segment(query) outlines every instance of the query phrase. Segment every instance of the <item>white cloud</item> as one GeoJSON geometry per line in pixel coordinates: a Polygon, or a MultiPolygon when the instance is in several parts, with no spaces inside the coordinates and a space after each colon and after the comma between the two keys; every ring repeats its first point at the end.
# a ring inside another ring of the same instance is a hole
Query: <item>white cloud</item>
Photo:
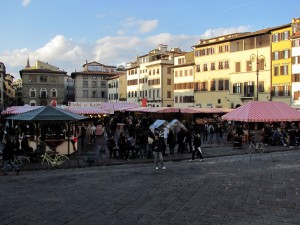
{"type": "Polygon", "coordinates": [[[151,20],[138,20],[132,17],[127,17],[121,25],[122,28],[120,30],[124,33],[130,30],[135,29],[140,33],[148,33],[152,31],[157,27],[159,22],[157,19],[151,20]]]}
{"type": "Polygon", "coordinates": [[[221,36],[233,33],[246,32],[248,32],[251,28],[251,26],[240,26],[238,27],[230,27],[226,28],[208,29],[202,36],[201,34],[201,38],[205,39],[214,37],[221,36]]]}
{"type": "Polygon", "coordinates": [[[16,77],[19,77],[19,71],[25,67],[28,55],[32,66],[36,60],[42,60],[58,67],[62,70],[67,71],[69,75],[72,72],[82,70],[82,66],[86,61],[96,61],[108,65],[114,65],[116,66],[134,60],[137,55],[143,55],[154,49],[160,44],[166,44],[170,48],[178,47],[183,51],[191,51],[193,45],[198,44],[199,39],[208,38],[223,35],[230,33],[245,32],[250,30],[250,26],[241,26],[236,28],[232,27],[228,28],[209,29],[202,34],[193,36],[185,35],[175,35],[168,33],[162,33],[143,38],[136,36],[107,36],[99,39],[93,43],[88,43],[80,41],[76,42],[62,35],[58,35],[51,39],[49,42],[37,49],[31,50],[26,48],[22,49],[8,50],[4,52],[0,52],[0,59],[5,64],[7,73],[9,73],[16,77]]]}
{"type": "Polygon", "coordinates": [[[26,6],[30,4],[29,3],[32,1],[30,0],[22,0],[22,6],[26,6]]]}

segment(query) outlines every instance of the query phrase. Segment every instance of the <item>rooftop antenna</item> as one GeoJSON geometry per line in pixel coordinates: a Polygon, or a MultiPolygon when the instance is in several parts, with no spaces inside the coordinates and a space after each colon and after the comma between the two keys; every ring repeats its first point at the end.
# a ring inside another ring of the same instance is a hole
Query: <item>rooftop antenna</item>
{"type": "Polygon", "coordinates": [[[30,68],[29,55],[28,56],[27,61],[26,68],[30,68]]]}

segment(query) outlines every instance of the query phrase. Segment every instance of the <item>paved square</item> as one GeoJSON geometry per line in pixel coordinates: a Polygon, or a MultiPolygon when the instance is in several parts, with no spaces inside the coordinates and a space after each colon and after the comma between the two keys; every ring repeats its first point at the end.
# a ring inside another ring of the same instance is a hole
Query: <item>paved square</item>
{"type": "Polygon", "coordinates": [[[190,162],[186,160],[178,162],[165,162],[167,169],[157,171],[152,163],[86,168],[74,168],[63,170],[33,171],[24,171],[18,176],[11,173],[7,176],[0,176],[1,187],[0,198],[0,224],[4,225],[35,224],[71,225],[86,224],[105,225],[116,224],[141,225],[145,224],[178,225],[192,224],[199,225],[238,224],[242,225],[257,224],[300,224],[300,151],[285,151],[259,154],[207,158],[202,162],[190,162]]]}

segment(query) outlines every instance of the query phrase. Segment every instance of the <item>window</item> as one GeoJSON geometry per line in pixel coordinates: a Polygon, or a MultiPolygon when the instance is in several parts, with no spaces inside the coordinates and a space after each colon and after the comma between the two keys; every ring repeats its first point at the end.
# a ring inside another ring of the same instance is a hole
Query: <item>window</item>
{"type": "Polygon", "coordinates": [[[171,84],[171,79],[167,79],[167,85],[171,85],[172,83],[171,84]]]}
{"type": "Polygon", "coordinates": [[[207,64],[208,63],[204,63],[203,66],[203,71],[208,71],[207,64]]]}
{"type": "Polygon", "coordinates": [[[242,71],[239,70],[241,70],[240,66],[240,62],[236,62],[235,65],[235,72],[237,72],[237,73],[242,71]]]}
{"type": "Polygon", "coordinates": [[[34,98],[36,97],[36,89],[32,88],[29,90],[29,97],[34,98]]]}
{"type": "Polygon", "coordinates": [[[101,88],[106,88],[106,82],[105,81],[101,81],[101,88]]]}
{"type": "Polygon", "coordinates": [[[279,34],[277,33],[278,34],[273,34],[272,37],[272,41],[274,42],[278,42],[279,40],[279,34]]]}
{"type": "Polygon", "coordinates": [[[224,83],[224,90],[229,90],[229,80],[225,80],[224,83]]]}
{"type": "Polygon", "coordinates": [[[276,65],[274,67],[274,76],[278,76],[279,74],[279,67],[280,66],[276,65]]]}
{"type": "Polygon", "coordinates": [[[280,74],[283,75],[288,75],[288,65],[284,65],[280,66],[280,74]]]}
{"type": "Polygon", "coordinates": [[[229,62],[230,61],[226,60],[224,62],[224,67],[225,69],[229,69],[229,62]]]}
{"type": "Polygon", "coordinates": [[[184,70],[184,76],[188,76],[188,70],[184,70]]]}
{"type": "Polygon", "coordinates": [[[181,69],[179,72],[179,76],[182,77],[183,73],[181,69]]]}
{"type": "Polygon", "coordinates": [[[283,59],[288,59],[289,57],[289,50],[284,50],[283,53],[283,59]]]}
{"type": "Polygon", "coordinates": [[[218,67],[219,71],[221,69],[223,69],[223,63],[224,62],[220,61],[218,67]]]}
{"type": "Polygon", "coordinates": [[[248,72],[252,71],[252,62],[250,61],[246,61],[246,71],[248,72]]]}
{"type": "Polygon", "coordinates": [[[264,92],[264,81],[259,81],[258,91],[260,92],[264,92]]]}
{"type": "Polygon", "coordinates": [[[171,91],[167,91],[167,98],[172,98],[171,93],[171,91]]]}
{"type": "Polygon", "coordinates": [[[277,51],[275,52],[273,52],[273,60],[279,60],[279,52],[277,51]]]}
{"type": "Polygon", "coordinates": [[[29,82],[37,82],[37,77],[34,75],[29,75],[29,82]]]}
{"type": "Polygon", "coordinates": [[[213,61],[211,64],[211,70],[215,70],[215,63],[213,61]]]}
{"type": "Polygon", "coordinates": [[[97,87],[97,82],[96,81],[92,81],[92,87],[95,88],[97,87]]]}
{"type": "Polygon", "coordinates": [[[57,77],[55,76],[50,76],[49,78],[50,82],[57,83],[57,77]]]}
{"type": "Polygon", "coordinates": [[[160,96],[160,90],[155,91],[157,92],[157,98],[161,97],[160,96]]]}
{"type": "Polygon", "coordinates": [[[92,98],[96,98],[97,96],[97,91],[92,91],[92,98]]]}
{"type": "Polygon", "coordinates": [[[292,57],[292,63],[293,65],[300,64],[300,56],[296,56],[292,57]]]}
{"type": "Polygon", "coordinates": [[[97,77],[98,76],[94,75],[93,74],[92,79],[97,79],[97,77]]]}
{"type": "Polygon", "coordinates": [[[47,82],[47,76],[42,75],[41,77],[40,75],[40,82],[47,82]]]}
{"type": "Polygon", "coordinates": [[[214,80],[212,80],[210,84],[211,84],[210,89],[210,91],[215,91],[216,89],[215,85],[216,87],[216,81],[214,80]]]}
{"type": "Polygon", "coordinates": [[[88,77],[89,76],[85,75],[84,74],[83,79],[88,79],[88,77]]]}
{"type": "Polygon", "coordinates": [[[300,82],[300,74],[292,74],[292,82],[300,82]]]}
{"type": "Polygon", "coordinates": [[[57,97],[57,90],[54,88],[52,88],[50,92],[51,97],[53,98],[57,97]]]}
{"type": "Polygon", "coordinates": [[[178,77],[178,71],[175,71],[175,77],[178,77]]]}
{"type": "Polygon", "coordinates": [[[233,86],[233,93],[237,93],[240,94],[242,90],[242,84],[240,83],[235,83],[233,86]]]}
{"type": "Polygon", "coordinates": [[[244,96],[247,97],[254,97],[254,82],[244,82],[244,96]]]}
{"type": "Polygon", "coordinates": [[[218,83],[218,90],[224,90],[223,81],[224,80],[219,80],[218,83]]]}
{"type": "Polygon", "coordinates": [[[196,65],[196,72],[200,72],[200,65],[196,65]]]}
{"type": "Polygon", "coordinates": [[[103,90],[101,93],[101,98],[105,98],[105,92],[103,90]]]}
{"type": "Polygon", "coordinates": [[[289,40],[289,31],[286,31],[282,33],[282,40],[289,40]]]}
{"type": "Polygon", "coordinates": [[[265,64],[265,60],[263,59],[259,59],[258,68],[260,70],[264,70],[265,64]]]}
{"type": "Polygon", "coordinates": [[[88,90],[83,90],[83,98],[88,98],[88,90]]]}
{"type": "Polygon", "coordinates": [[[88,81],[83,81],[83,88],[88,88],[88,81]]]}
{"type": "Polygon", "coordinates": [[[189,75],[192,76],[193,76],[193,69],[190,69],[189,71],[189,75]]]}
{"type": "Polygon", "coordinates": [[[40,89],[40,98],[47,98],[48,97],[47,94],[47,90],[45,88],[41,88],[43,89],[40,89]]]}

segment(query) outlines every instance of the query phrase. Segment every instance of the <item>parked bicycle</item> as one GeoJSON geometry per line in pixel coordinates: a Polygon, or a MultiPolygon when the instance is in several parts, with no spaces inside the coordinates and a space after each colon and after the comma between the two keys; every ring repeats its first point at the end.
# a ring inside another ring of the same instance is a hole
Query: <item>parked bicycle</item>
{"type": "Polygon", "coordinates": [[[93,165],[106,165],[106,160],[105,153],[106,155],[106,150],[101,148],[101,146],[97,145],[96,146],[92,148],[89,152],[83,153],[79,153],[78,159],[78,163],[79,167],[85,167],[93,165]]]}
{"type": "Polygon", "coordinates": [[[260,141],[261,142],[256,142],[250,141],[250,143],[248,147],[248,148],[245,149],[246,153],[251,154],[255,151],[255,152],[262,153],[265,151],[265,147],[263,143],[260,141]]]}
{"type": "MultiPolygon", "coordinates": [[[[28,157],[24,155],[15,155],[14,158],[14,162],[18,167],[19,169],[24,170],[28,170],[32,169],[33,165],[28,157]]],[[[4,167],[3,166],[3,160],[1,155],[0,160],[0,168],[4,167]]],[[[11,166],[9,165],[8,165],[9,167],[11,166]]]]}
{"type": "Polygon", "coordinates": [[[36,162],[36,169],[46,169],[50,167],[56,167],[62,169],[67,168],[69,165],[69,159],[68,157],[64,155],[60,155],[56,153],[55,152],[53,157],[51,153],[51,155],[48,155],[50,154],[46,152],[43,154],[38,162],[36,162]]]}

